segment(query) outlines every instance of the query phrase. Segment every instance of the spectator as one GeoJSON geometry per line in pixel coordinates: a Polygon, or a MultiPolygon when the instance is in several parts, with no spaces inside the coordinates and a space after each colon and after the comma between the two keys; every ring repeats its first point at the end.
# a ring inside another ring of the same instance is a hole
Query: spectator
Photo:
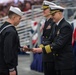
{"type": "Polygon", "coordinates": [[[24,12],[30,10],[32,5],[31,6],[31,2],[27,1],[26,1],[24,5],[24,11],[23,9],[24,12]]]}
{"type": "Polygon", "coordinates": [[[18,8],[21,8],[19,9],[23,11],[23,3],[21,1],[18,1],[17,5],[18,3],[18,8]]]}

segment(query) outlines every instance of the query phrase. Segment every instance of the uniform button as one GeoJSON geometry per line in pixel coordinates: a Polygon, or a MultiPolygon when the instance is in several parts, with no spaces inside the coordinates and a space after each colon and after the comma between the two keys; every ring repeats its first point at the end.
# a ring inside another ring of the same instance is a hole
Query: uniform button
{"type": "Polygon", "coordinates": [[[58,56],[58,54],[55,55],[58,56]]]}
{"type": "Polygon", "coordinates": [[[56,55],[54,54],[53,54],[54,56],[56,55]]]}

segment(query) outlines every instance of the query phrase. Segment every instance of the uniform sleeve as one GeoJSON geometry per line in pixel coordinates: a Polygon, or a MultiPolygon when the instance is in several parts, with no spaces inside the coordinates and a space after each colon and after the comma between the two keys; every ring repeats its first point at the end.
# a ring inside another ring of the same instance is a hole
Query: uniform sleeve
{"type": "Polygon", "coordinates": [[[6,64],[7,65],[9,69],[11,69],[15,67],[14,64],[15,56],[14,58],[15,53],[15,49],[14,46],[16,37],[15,39],[16,35],[16,33],[14,32],[9,32],[5,35],[4,44],[4,57],[6,64]]]}
{"type": "Polygon", "coordinates": [[[50,45],[46,45],[43,50],[44,52],[45,50],[47,54],[48,53],[52,52],[52,50],[55,50],[62,49],[69,40],[70,37],[71,39],[72,35],[72,29],[68,26],[66,26],[62,28],[59,33],[54,42],[50,45]]]}
{"type": "Polygon", "coordinates": [[[71,27],[67,26],[66,26],[62,28],[56,40],[57,41],[54,41],[51,45],[52,49],[54,49],[54,50],[63,48],[65,45],[69,40],[69,39],[72,40],[72,31],[71,27]]]}

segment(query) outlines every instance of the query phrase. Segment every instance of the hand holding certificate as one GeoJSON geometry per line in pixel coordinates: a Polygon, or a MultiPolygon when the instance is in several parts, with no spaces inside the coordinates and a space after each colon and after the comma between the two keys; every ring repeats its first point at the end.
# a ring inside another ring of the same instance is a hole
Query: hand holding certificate
{"type": "Polygon", "coordinates": [[[42,53],[42,48],[29,48],[26,46],[24,46],[23,49],[23,51],[26,51],[24,52],[28,51],[32,51],[34,53],[42,53]]]}
{"type": "Polygon", "coordinates": [[[23,51],[32,51],[34,49],[30,48],[26,47],[28,46],[24,46],[23,49],[23,51]]]}
{"type": "Polygon", "coordinates": [[[25,48],[25,51],[32,51],[34,49],[30,48],[25,48]]]}

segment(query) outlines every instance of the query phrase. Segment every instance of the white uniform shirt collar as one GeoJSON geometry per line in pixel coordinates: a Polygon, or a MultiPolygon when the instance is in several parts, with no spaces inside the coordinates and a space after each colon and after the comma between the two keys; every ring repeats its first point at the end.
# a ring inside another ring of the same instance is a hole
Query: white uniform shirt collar
{"type": "Polygon", "coordinates": [[[63,18],[63,17],[55,24],[59,25],[59,24],[63,18]]]}

